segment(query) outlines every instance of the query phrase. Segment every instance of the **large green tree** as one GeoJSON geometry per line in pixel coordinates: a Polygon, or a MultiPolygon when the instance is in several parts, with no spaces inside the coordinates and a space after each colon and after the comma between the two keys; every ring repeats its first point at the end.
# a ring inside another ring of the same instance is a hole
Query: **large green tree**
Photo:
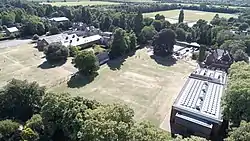
{"type": "Polygon", "coordinates": [[[128,45],[129,46],[127,43],[126,38],[126,31],[120,28],[116,29],[114,33],[114,37],[111,45],[110,57],[113,58],[115,58],[125,54],[128,49],[128,45]]]}
{"type": "Polygon", "coordinates": [[[141,12],[138,12],[134,19],[134,32],[135,32],[138,37],[139,35],[140,34],[143,27],[143,16],[141,12]]]}
{"type": "Polygon", "coordinates": [[[8,118],[13,119],[24,121],[28,120],[32,115],[37,113],[40,111],[42,98],[43,97],[45,93],[45,89],[44,87],[40,87],[36,82],[28,83],[28,81],[24,81],[13,79],[5,86],[2,93],[0,93],[0,108],[1,106],[0,113],[0,118],[4,119],[8,118]]]}
{"type": "Polygon", "coordinates": [[[181,9],[179,15],[179,17],[178,22],[181,23],[184,21],[184,11],[185,10],[181,9]]]}
{"type": "Polygon", "coordinates": [[[185,30],[181,28],[177,28],[175,32],[176,34],[176,39],[179,41],[186,41],[186,34],[185,30]]]}
{"type": "Polygon", "coordinates": [[[18,140],[18,130],[20,126],[20,124],[15,122],[11,120],[3,120],[1,121],[0,122],[0,140],[3,141],[13,141],[18,140]]]}
{"type": "Polygon", "coordinates": [[[229,70],[229,80],[225,95],[224,96],[223,101],[224,99],[223,106],[224,110],[223,111],[224,118],[225,118],[231,122],[234,126],[238,126],[240,124],[241,120],[244,120],[248,122],[250,121],[250,100],[249,102],[250,96],[250,65],[244,62],[239,62],[232,64],[229,70]]]}
{"type": "Polygon", "coordinates": [[[229,137],[226,139],[229,141],[249,141],[250,139],[250,123],[248,122],[242,121],[239,127],[238,128],[234,128],[233,131],[232,130],[229,134],[229,137]]]}
{"type": "Polygon", "coordinates": [[[153,26],[152,25],[150,26],[144,26],[140,34],[139,38],[142,43],[147,43],[152,40],[153,40],[153,38],[157,33],[157,32],[153,26]]]}
{"type": "Polygon", "coordinates": [[[78,68],[79,72],[85,75],[89,76],[90,75],[94,75],[92,74],[97,73],[98,68],[99,70],[99,65],[98,60],[94,53],[91,51],[83,51],[79,53],[78,53],[75,58],[74,61],[75,67],[78,68]]]}
{"type": "Polygon", "coordinates": [[[158,55],[163,56],[168,54],[172,54],[173,52],[174,45],[175,43],[176,35],[174,31],[170,29],[165,29],[161,30],[156,36],[155,34],[153,42],[154,47],[154,51],[155,55],[158,55]]]}
{"type": "Polygon", "coordinates": [[[69,56],[69,49],[61,44],[62,43],[57,42],[55,43],[51,43],[48,47],[44,49],[44,53],[46,56],[47,61],[51,63],[55,63],[63,61],[66,61],[68,56],[69,56]]]}

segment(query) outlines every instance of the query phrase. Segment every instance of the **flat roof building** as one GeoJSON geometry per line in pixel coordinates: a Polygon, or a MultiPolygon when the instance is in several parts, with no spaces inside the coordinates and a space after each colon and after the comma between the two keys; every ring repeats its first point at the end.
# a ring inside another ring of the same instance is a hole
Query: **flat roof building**
{"type": "Polygon", "coordinates": [[[54,17],[50,19],[49,20],[49,21],[56,22],[65,22],[70,20],[66,17],[54,17]]]}
{"type": "Polygon", "coordinates": [[[172,107],[171,120],[170,119],[171,127],[173,133],[179,133],[177,134],[187,135],[191,134],[203,137],[210,139],[217,136],[223,129],[223,122],[221,104],[221,99],[226,85],[227,79],[227,75],[224,71],[216,70],[212,70],[204,68],[198,68],[192,73],[190,75],[179,94],[172,107]]]}
{"type": "Polygon", "coordinates": [[[11,28],[6,28],[6,30],[5,31],[8,36],[12,34],[15,36],[19,35],[20,32],[19,31],[17,28],[18,27],[9,27],[11,28]]]}

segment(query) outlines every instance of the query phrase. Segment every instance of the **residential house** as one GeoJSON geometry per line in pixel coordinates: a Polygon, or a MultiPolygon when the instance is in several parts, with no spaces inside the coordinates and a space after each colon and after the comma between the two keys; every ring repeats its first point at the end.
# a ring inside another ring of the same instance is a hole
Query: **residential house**
{"type": "Polygon", "coordinates": [[[229,52],[225,50],[219,49],[214,49],[216,50],[211,50],[207,57],[206,58],[204,62],[206,67],[211,68],[221,69],[227,71],[230,67],[233,62],[233,59],[229,52]]]}
{"type": "Polygon", "coordinates": [[[64,40],[68,35],[66,34],[57,34],[55,35],[54,35],[43,37],[40,38],[37,43],[37,47],[39,51],[43,51],[44,50],[44,46],[45,47],[52,43],[56,42],[60,42],[64,40]]]}
{"type": "Polygon", "coordinates": [[[18,37],[20,33],[19,30],[15,27],[10,27],[12,28],[7,28],[5,31],[7,36],[8,36],[12,35],[16,37],[17,35],[18,37]]]}
{"type": "Polygon", "coordinates": [[[191,73],[175,101],[172,107],[171,118],[170,117],[171,132],[174,134],[180,134],[185,136],[192,135],[200,136],[209,139],[218,139],[222,135],[226,128],[227,122],[223,120],[222,116],[221,99],[225,89],[227,80],[227,76],[226,72],[218,70],[212,70],[204,68],[199,68],[192,73],[191,73]]]}

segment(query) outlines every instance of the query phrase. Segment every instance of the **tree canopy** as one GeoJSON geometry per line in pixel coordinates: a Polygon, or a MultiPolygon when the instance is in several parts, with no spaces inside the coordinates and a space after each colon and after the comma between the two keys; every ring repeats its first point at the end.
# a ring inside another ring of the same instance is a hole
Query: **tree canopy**
{"type": "Polygon", "coordinates": [[[54,63],[62,61],[66,61],[68,56],[69,56],[69,49],[61,44],[62,43],[57,42],[49,44],[49,46],[44,49],[44,53],[46,56],[47,61],[51,63],[54,63]]]}
{"type": "Polygon", "coordinates": [[[241,120],[250,121],[250,112],[249,107],[250,103],[248,99],[250,98],[250,92],[249,88],[250,88],[249,84],[250,80],[249,74],[250,70],[250,65],[244,62],[239,62],[232,64],[229,70],[229,82],[227,88],[226,93],[224,96],[224,100],[223,105],[224,109],[223,113],[224,117],[234,124],[234,126],[236,126],[240,124],[241,120]]]}
{"type": "Polygon", "coordinates": [[[99,63],[97,58],[93,52],[94,51],[81,51],[81,52],[76,54],[76,56],[74,60],[75,67],[78,68],[79,72],[85,75],[89,76],[90,75],[94,75],[92,74],[97,73],[97,71],[99,68],[99,63]]]}
{"type": "Polygon", "coordinates": [[[154,49],[154,53],[157,55],[163,56],[167,54],[172,54],[173,52],[173,48],[175,43],[176,35],[174,31],[170,29],[164,29],[159,32],[159,33],[155,35],[153,41],[154,49]]]}
{"type": "Polygon", "coordinates": [[[244,121],[243,121],[239,124],[241,125],[237,128],[234,128],[233,131],[232,130],[229,134],[229,138],[228,136],[227,140],[232,141],[249,141],[250,139],[250,125],[249,121],[248,123],[244,121]]]}

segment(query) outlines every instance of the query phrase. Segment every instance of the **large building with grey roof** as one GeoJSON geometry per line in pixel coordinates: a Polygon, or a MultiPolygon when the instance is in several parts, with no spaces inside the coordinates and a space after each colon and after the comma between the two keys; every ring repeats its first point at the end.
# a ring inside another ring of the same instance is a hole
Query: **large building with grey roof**
{"type": "Polygon", "coordinates": [[[174,103],[172,107],[171,119],[170,120],[172,132],[184,135],[188,135],[192,134],[210,139],[219,135],[223,129],[224,124],[222,116],[221,99],[226,85],[227,79],[227,75],[224,71],[216,70],[212,70],[204,68],[198,68],[192,73],[190,75],[179,94],[174,103]]]}

